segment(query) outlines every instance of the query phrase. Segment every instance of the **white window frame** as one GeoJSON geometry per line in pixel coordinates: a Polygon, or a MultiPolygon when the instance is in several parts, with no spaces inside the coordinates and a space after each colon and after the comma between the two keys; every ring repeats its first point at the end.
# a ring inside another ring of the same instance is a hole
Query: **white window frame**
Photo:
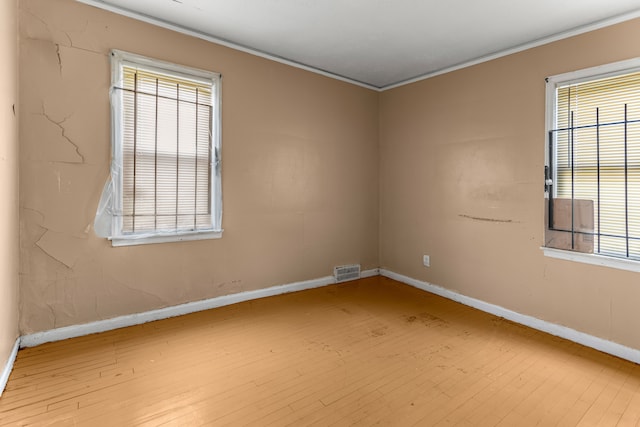
{"type": "Polygon", "coordinates": [[[125,246],[145,244],[214,239],[222,237],[222,201],[220,152],[221,142],[221,75],[217,73],[174,64],[118,50],[111,50],[112,78],[111,95],[112,115],[112,157],[111,176],[112,192],[111,197],[112,227],[110,239],[113,246],[125,246]],[[212,224],[210,229],[190,231],[179,230],[146,232],[142,234],[123,234],[122,208],[123,200],[123,181],[121,172],[123,163],[123,98],[120,90],[115,89],[122,87],[122,68],[127,65],[134,66],[162,74],[203,82],[212,87],[211,142],[211,179],[210,183],[212,224]]]}
{"type": "MultiPolygon", "coordinates": [[[[548,136],[550,131],[555,128],[556,118],[556,92],[558,87],[621,75],[640,71],[640,57],[631,59],[556,75],[546,78],[546,85],[545,140],[545,167],[550,165],[550,156],[556,154],[549,151],[548,136]]],[[[636,272],[640,272],[640,261],[595,254],[581,253],[568,250],[552,248],[543,246],[542,249],[545,256],[553,258],[636,272]]],[[[557,177],[555,168],[551,178],[555,184],[557,177]]],[[[550,197],[545,190],[545,199],[550,197]]],[[[555,158],[553,164],[556,164],[555,158]]]]}

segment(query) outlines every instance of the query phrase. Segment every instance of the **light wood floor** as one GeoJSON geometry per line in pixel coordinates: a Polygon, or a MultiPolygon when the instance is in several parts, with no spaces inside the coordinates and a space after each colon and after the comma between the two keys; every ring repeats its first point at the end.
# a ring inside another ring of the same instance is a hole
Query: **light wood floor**
{"type": "Polygon", "coordinates": [[[634,426],[640,421],[640,366],[583,347],[495,317],[379,276],[349,283],[243,303],[186,316],[21,350],[4,394],[0,399],[0,425],[79,425],[84,426],[179,425],[183,426],[212,425],[302,426],[306,425],[475,426],[579,425],[634,426]]]}

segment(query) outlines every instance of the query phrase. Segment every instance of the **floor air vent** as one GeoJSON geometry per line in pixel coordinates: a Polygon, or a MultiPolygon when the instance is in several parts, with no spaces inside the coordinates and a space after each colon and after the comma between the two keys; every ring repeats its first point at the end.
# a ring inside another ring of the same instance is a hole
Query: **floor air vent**
{"type": "Polygon", "coordinates": [[[360,264],[355,264],[351,265],[340,266],[334,267],[334,276],[337,283],[353,280],[360,278],[360,264]]]}

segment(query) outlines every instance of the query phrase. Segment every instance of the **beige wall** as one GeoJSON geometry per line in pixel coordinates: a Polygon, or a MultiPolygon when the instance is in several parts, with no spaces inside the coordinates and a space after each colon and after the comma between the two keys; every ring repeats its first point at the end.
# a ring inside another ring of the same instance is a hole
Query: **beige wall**
{"type": "Polygon", "coordinates": [[[113,317],[222,295],[332,275],[332,266],[360,262],[365,269],[378,267],[378,94],[371,91],[119,16],[69,0],[21,0],[20,9],[21,225],[21,332],[26,333],[113,317]],[[194,67],[220,72],[223,76],[223,238],[218,240],[113,248],[107,240],[96,237],[91,227],[101,191],[108,174],[110,157],[109,64],[108,51],[115,48],[194,67]]]}
{"type": "Polygon", "coordinates": [[[639,274],[543,257],[542,251],[544,211],[543,178],[545,131],[545,76],[640,56],[640,19],[564,40],[385,92],[380,95],[380,209],[380,265],[395,272],[436,284],[469,296],[640,349],[637,302],[640,298],[639,274]],[[422,254],[431,255],[431,268],[422,267],[422,254]]]}
{"type": "Polygon", "coordinates": [[[640,296],[637,274],[547,258],[542,255],[543,221],[542,175],[544,162],[544,76],[640,56],[640,20],[632,21],[377,94],[367,90],[98,10],[69,0],[24,0],[20,1],[21,244],[21,332],[29,333],[243,291],[330,275],[333,265],[358,262],[365,268],[382,267],[526,314],[640,349],[636,303],[640,296]],[[109,49],[119,49],[223,73],[223,148],[224,236],[221,240],[116,248],[94,235],[91,228],[98,200],[109,169],[109,49]],[[432,268],[422,267],[422,254],[431,255],[432,268]]]}
{"type": "Polygon", "coordinates": [[[0,200],[0,277],[0,373],[18,336],[18,287],[19,283],[18,268],[19,229],[18,208],[18,153],[17,120],[14,110],[17,106],[17,70],[18,62],[17,39],[17,0],[0,1],[0,56],[2,60],[0,67],[0,200]]]}

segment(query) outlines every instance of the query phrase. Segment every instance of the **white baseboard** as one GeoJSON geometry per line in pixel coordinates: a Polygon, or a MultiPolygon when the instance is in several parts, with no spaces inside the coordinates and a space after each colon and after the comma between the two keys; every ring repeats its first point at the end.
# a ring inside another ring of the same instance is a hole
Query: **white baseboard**
{"type": "Polygon", "coordinates": [[[361,278],[367,278],[376,276],[380,275],[378,267],[374,269],[361,271],[361,275],[360,273],[361,278]]]}
{"type": "Polygon", "coordinates": [[[534,317],[518,313],[505,308],[463,295],[447,289],[384,269],[380,269],[380,275],[409,285],[480,310],[553,335],[578,343],[632,362],[640,364],[640,350],[632,348],[600,338],[563,326],[538,319],[534,317]]]}
{"type": "Polygon", "coordinates": [[[8,358],[0,376],[0,397],[5,389],[7,383],[15,361],[20,344],[21,339],[19,336],[16,340],[11,352],[8,358]]]}
{"type": "MultiPolygon", "coordinates": [[[[334,277],[327,276],[321,278],[213,298],[160,309],[83,324],[64,327],[22,336],[17,339],[0,377],[0,396],[5,387],[19,348],[36,346],[48,342],[57,341],[149,322],[261,298],[325,286],[335,283],[334,277]]],[[[505,308],[463,295],[447,289],[384,269],[372,269],[361,272],[361,277],[366,278],[381,275],[480,310],[595,349],[640,364],[640,350],[635,349],[562,326],[509,310],[505,308]]]]}
{"type": "MultiPolygon", "coordinates": [[[[196,312],[261,298],[309,289],[330,285],[336,283],[333,276],[326,277],[250,291],[217,297],[154,310],[97,321],[84,324],[68,326],[21,336],[20,347],[33,347],[44,343],[57,341],[121,328],[196,312]]],[[[378,275],[378,269],[361,271],[361,277],[369,277],[378,275]]]]}

